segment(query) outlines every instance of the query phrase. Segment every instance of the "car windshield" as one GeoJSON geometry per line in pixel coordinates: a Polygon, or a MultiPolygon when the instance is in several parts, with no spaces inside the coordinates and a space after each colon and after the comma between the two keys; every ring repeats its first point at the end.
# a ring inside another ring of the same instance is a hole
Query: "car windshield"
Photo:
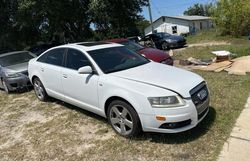
{"type": "Polygon", "coordinates": [[[11,65],[21,64],[27,62],[31,59],[35,57],[28,52],[19,52],[21,53],[12,54],[0,57],[0,64],[2,67],[13,66],[11,65]]]}
{"type": "Polygon", "coordinates": [[[158,33],[157,35],[162,38],[172,36],[170,34],[166,33],[158,33]]]}
{"type": "Polygon", "coordinates": [[[134,42],[130,41],[125,41],[123,42],[119,43],[123,45],[124,45],[124,46],[133,51],[136,52],[144,48],[144,47],[134,42]]]}
{"type": "Polygon", "coordinates": [[[90,51],[88,52],[89,54],[94,60],[104,73],[110,73],[124,70],[138,66],[145,64],[150,62],[150,61],[139,54],[136,53],[124,47],[115,47],[111,48],[108,48],[90,51]]]}

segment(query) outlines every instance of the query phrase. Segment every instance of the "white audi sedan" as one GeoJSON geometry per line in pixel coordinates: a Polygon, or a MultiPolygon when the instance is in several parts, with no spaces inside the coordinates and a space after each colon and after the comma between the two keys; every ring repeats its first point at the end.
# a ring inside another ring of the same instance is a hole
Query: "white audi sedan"
{"type": "Polygon", "coordinates": [[[203,78],[198,75],[191,72],[158,63],[153,62],[121,45],[117,44],[101,42],[87,42],[59,46],[48,50],[38,57],[30,61],[28,67],[29,77],[34,86],[35,92],[39,100],[46,101],[49,97],[53,97],[87,110],[107,118],[115,132],[125,137],[136,136],[140,131],[167,133],[178,133],[195,127],[207,114],[209,110],[209,92],[206,84],[203,78]]]}

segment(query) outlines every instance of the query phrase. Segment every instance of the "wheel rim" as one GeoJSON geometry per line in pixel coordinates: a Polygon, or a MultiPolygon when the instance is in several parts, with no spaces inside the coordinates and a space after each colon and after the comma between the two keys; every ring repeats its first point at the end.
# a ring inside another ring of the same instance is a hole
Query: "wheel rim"
{"type": "Polygon", "coordinates": [[[115,130],[122,135],[127,135],[131,133],[133,129],[133,122],[132,117],[130,113],[125,107],[119,105],[115,105],[111,107],[110,114],[110,121],[115,130]]]}
{"type": "Polygon", "coordinates": [[[44,92],[41,82],[36,80],[34,83],[34,89],[36,94],[39,99],[43,99],[44,97],[44,92]]]}
{"type": "Polygon", "coordinates": [[[5,81],[2,82],[2,83],[4,87],[5,92],[7,92],[8,94],[9,90],[7,86],[5,81]]]}
{"type": "Polygon", "coordinates": [[[164,42],[162,45],[162,47],[164,50],[168,48],[167,45],[168,44],[164,42]]]}

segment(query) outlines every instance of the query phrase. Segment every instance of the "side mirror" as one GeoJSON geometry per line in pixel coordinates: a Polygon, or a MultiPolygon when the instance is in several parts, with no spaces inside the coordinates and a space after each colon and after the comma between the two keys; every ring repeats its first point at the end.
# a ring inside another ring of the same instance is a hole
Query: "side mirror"
{"type": "Polygon", "coordinates": [[[93,72],[92,68],[89,66],[86,66],[79,68],[78,71],[79,74],[92,74],[93,72]]]}

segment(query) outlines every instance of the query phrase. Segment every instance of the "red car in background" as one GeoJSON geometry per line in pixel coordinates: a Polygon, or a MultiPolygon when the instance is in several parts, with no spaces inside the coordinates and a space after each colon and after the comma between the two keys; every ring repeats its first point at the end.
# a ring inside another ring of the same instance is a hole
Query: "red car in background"
{"type": "Polygon", "coordinates": [[[140,54],[145,55],[145,57],[156,62],[157,62],[169,65],[173,65],[173,60],[169,55],[169,54],[161,50],[156,49],[152,48],[145,47],[139,44],[134,42],[127,39],[114,39],[110,40],[107,40],[107,42],[109,42],[118,43],[123,45],[129,49],[140,54]]]}

